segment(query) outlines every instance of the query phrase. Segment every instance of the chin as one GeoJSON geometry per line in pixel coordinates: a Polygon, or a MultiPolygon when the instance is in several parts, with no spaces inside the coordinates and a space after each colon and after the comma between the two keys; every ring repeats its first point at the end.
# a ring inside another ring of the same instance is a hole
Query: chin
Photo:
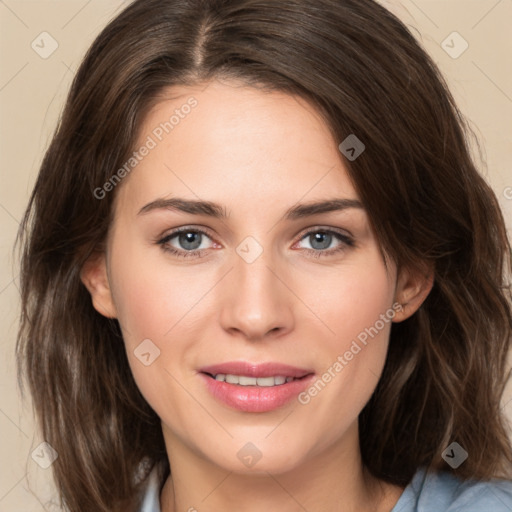
{"type": "Polygon", "coordinates": [[[307,453],[301,453],[304,448],[304,442],[282,444],[270,443],[264,439],[261,441],[233,441],[230,446],[210,454],[206,454],[212,463],[228,471],[243,475],[253,475],[280,474],[289,472],[295,469],[301,465],[307,457],[307,453]]]}

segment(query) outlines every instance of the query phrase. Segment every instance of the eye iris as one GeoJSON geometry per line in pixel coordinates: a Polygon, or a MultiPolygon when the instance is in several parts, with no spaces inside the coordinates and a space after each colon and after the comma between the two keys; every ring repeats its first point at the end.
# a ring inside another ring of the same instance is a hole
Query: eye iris
{"type": "Polygon", "coordinates": [[[179,234],[179,242],[181,246],[185,249],[194,250],[198,248],[201,244],[201,233],[188,232],[179,234]]]}
{"type": "Polygon", "coordinates": [[[319,232],[320,233],[316,233],[310,237],[311,246],[316,249],[324,249],[328,248],[331,242],[332,237],[333,236],[327,233],[323,233],[319,232]],[[320,242],[320,247],[315,247],[315,242],[320,242]]]}

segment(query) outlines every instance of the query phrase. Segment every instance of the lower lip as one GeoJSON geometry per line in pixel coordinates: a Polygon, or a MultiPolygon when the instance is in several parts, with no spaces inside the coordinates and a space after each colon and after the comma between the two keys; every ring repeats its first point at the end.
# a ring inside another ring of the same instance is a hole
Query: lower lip
{"type": "Polygon", "coordinates": [[[213,396],[225,404],[235,409],[246,412],[266,412],[274,410],[283,406],[299,395],[306,388],[315,375],[309,375],[301,379],[294,380],[284,384],[270,387],[244,386],[218,381],[206,374],[201,373],[207,388],[213,396]]]}

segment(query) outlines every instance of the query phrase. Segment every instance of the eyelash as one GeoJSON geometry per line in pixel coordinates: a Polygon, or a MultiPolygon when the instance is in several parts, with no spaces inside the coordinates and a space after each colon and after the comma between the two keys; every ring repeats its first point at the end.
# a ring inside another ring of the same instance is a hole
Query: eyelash
{"type": "MultiPolygon", "coordinates": [[[[167,245],[169,241],[181,233],[198,233],[212,238],[207,232],[198,228],[183,227],[176,229],[162,238],[155,242],[161,246],[164,251],[173,255],[179,258],[200,258],[206,256],[207,249],[202,249],[190,251],[178,250],[167,245]]],[[[347,249],[347,247],[355,247],[355,242],[352,237],[340,232],[330,229],[315,228],[307,232],[298,240],[301,241],[308,236],[316,233],[320,233],[330,235],[334,235],[341,243],[337,248],[328,250],[302,249],[315,258],[331,256],[339,253],[347,249]]]]}

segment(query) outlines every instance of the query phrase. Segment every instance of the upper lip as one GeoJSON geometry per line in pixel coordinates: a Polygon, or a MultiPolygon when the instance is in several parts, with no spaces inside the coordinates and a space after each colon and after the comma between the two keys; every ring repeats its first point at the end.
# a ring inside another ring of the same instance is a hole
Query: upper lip
{"type": "Polygon", "coordinates": [[[257,363],[253,363],[242,361],[232,361],[203,367],[198,371],[212,375],[224,374],[239,375],[259,378],[277,376],[301,378],[314,372],[313,371],[284,364],[271,362],[257,363]]]}

